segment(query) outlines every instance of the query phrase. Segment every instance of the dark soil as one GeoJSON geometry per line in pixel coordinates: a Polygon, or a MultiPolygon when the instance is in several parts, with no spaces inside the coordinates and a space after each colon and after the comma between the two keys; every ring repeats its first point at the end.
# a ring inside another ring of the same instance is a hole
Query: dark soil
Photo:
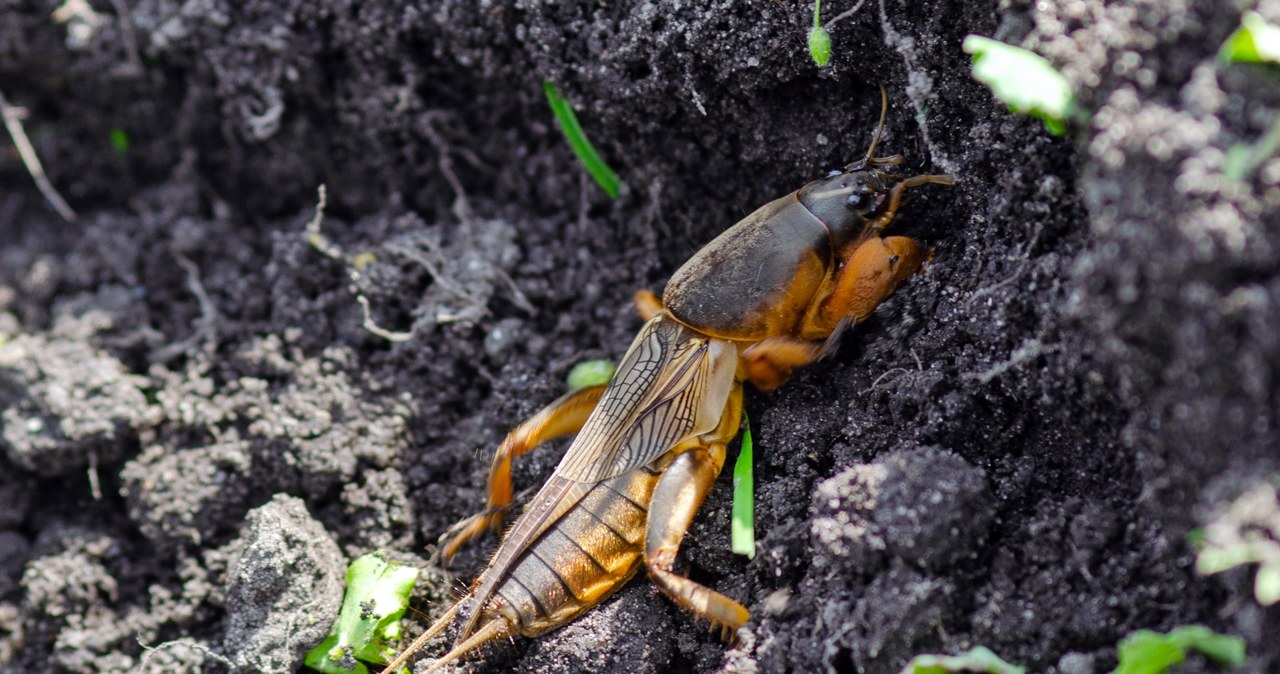
{"type": "MultiPolygon", "coordinates": [[[[1199,577],[1187,534],[1280,470],[1280,163],[1265,157],[1239,181],[1225,175],[1228,148],[1257,143],[1280,109],[1280,78],[1272,66],[1216,65],[1215,50],[1239,23],[1241,6],[1212,0],[989,2],[875,0],[833,28],[833,64],[818,70],[802,47],[813,7],[798,3],[360,2],[97,0],[65,22],[52,2],[0,1],[0,91],[28,113],[24,125],[53,182],[80,215],[69,224],[50,210],[7,141],[0,157],[0,672],[295,671],[336,613],[345,562],[377,547],[422,557],[448,525],[481,507],[488,454],[508,429],[564,391],[563,376],[579,359],[620,356],[640,323],[628,302],[636,288],[658,289],[686,257],[746,212],[864,154],[879,110],[878,80],[892,99],[881,152],[907,155],[906,173],[953,172],[959,184],[915,190],[897,228],[937,246],[931,264],[825,359],[773,394],[747,393],[756,446],[758,555],[751,561],[728,552],[729,476],[723,476],[685,540],[681,561],[691,576],[748,604],[753,619],[728,646],[642,580],[559,632],[487,651],[477,672],[897,672],[914,653],[956,653],[980,644],[1033,672],[1100,673],[1115,667],[1115,643],[1133,630],[1199,623],[1246,638],[1252,673],[1280,668],[1280,611],[1254,602],[1251,568],[1199,577]],[[960,42],[975,32],[1038,50],[1071,79],[1092,116],[1058,139],[1033,119],[1012,115],[972,78],[960,42]],[[544,79],[574,101],[587,132],[627,184],[615,202],[588,180],[547,112],[544,79]],[[367,329],[357,295],[366,298],[375,325],[409,338],[394,342],[367,329]],[[321,183],[328,189],[320,235],[307,232],[321,183]]],[[[520,486],[537,485],[558,459],[557,447],[532,454],[515,471],[520,486]]],[[[418,607],[430,611],[459,582],[430,569],[418,607]]],[[[458,580],[472,578],[495,543],[487,538],[456,560],[458,580]]],[[[1259,0],[1259,9],[1280,23],[1277,3],[1259,0]]],[[[1198,658],[1182,671],[1214,668],[1198,658]]]]}

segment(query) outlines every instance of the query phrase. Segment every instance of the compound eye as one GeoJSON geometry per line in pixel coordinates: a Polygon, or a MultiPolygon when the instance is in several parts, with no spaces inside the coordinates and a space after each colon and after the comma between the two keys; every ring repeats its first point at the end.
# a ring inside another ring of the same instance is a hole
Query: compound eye
{"type": "Polygon", "coordinates": [[[856,192],[847,197],[846,204],[850,209],[859,211],[864,213],[874,208],[876,200],[869,192],[856,192]]]}

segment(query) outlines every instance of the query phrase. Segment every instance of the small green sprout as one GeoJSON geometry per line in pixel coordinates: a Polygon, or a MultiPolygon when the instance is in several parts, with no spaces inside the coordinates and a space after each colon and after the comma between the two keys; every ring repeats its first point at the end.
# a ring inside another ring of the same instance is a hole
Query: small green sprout
{"type": "Polygon", "coordinates": [[[753,511],[754,507],[753,484],[753,442],[748,418],[744,409],[743,414],[743,432],[741,448],[733,470],[733,485],[734,489],[731,522],[731,551],[737,554],[742,554],[753,560],[755,553],[754,524],[753,511]]]}
{"type": "Polygon", "coordinates": [[[1255,577],[1255,597],[1261,604],[1269,606],[1280,600],[1280,567],[1274,566],[1260,566],[1255,577]]]}
{"type": "Polygon", "coordinates": [[[416,568],[387,560],[382,550],[359,557],[349,566],[346,577],[347,585],[340,613],[328,637],[305,655],[304,664],[326,674],[368,674],[368,668],[361,661],[384,664],[396,655],[393,645],[401,635],[401,622],[418,575],[416,568]]]}
{"type": "Polygon", "coordinates": [[[1250,11],[1244,14],[1241,21],[1241,27],[1231,34],[1220,48],[1218,56],[1221,63],[1280,63],[1280,27],[1270,23],[1258,13],[1250,11]]]}
{"type": "Polygon", "coordinates": [[[992,90],[993,94],[1016,113],[1026,114],[1040,118],[1051,133],[1058,135],[1065,133],[1066,123],[1076,112],[1075,98],[1067,79],[1056,71],[1046,59],[1032,52],[977,35],[968,35],[961,48],[973,56],[973,76],[992,90]]]}
{"type": "Polygon", "coordinates": [[[900,674],[944,674],[948,672],[976,672],[986,674],[1023,674],[1025,669],[1004,661],[986,647],[978,646],[963,654],[954,656],[934,655],[921,655],[913,657],[900,674]]]}
{"type": "Polygon", "coordinates": [[[816,23],[810,30],[808,34],[808,47],[812,60],[820,67],[824,67],[829,63],[831,52],[831,41],[830,34],[826,28],[816,23]]]}
{"type": "Polygon", "coordinates": [[[571,391],[575,391],[589,387],[607,384],[611,379],[616,369],[615,363],[606,359],[580,361],[572,368],[566,378],[567,383],[571,391]]]}
{"type": "Polygon", "coordinates": [[[1205,627],[1197,625],[1179,626],[1165,634],[1144,630],[1134,632],[1125,637],[1117,646],[1119,665],[1111,674],[1164,674],[1171,667],[1184,661],[1189,650],[1196,650],[1219,664],[1235,666],[1245,663],[1246,658],[1244,640],[1238,637],[1217,634],[1205,627]]]}
{"type": "Polygon", "coordinates": [[[113,128],[109,131],[108,138],[109,142],[113,149],[117,154],[124,155],[128,153],[131,147],[131,142],[127,133],[122,128],[113,128]]]}
{"type": "Polygon", "coordinates": [[[813,25],[808,34],[807,40],[809,53],[813,61],[820,67],[825,67],[830,61],[832,46],[829,29],[842,20],[856,13],[866,0],[861,0],[851,9],[838,15],[832,19],[824,26],[821,21],[821,0],[815,0],[813,25]]]}
{"type": "Polygon", "coordinates": [[[1238,566],[1255,563],[1259,565],[1254,586],[1255,599],[1265,607],[1280,602],[1280,536],[1280,507],[1276,488],[1264,482],[1260,482],[1236,499],[1205,526],[1197,548],[1196,570],[1203,575],[1212,575],[1238,566]]]}
{"type": "Polygon", "coordinates": [[[812,60],[820,67],[824,67],[829,63],[831,52],[831,39],[828,29],[822,26],[820,16],[821,0],[815,0],[813,25],[808,34],[808,47],[812,60]]]}
{"type": "Polygon", "coordinates": [[[552,82],[544,80],[544,89],[549,105],[565,136],[575,153],[583,163],[588,172],[611,199],[617,199],[619,195],[620,183],[616,174],[601,158],[584,133],[569,102],[561,96],[552,82]]]}
{"type": "Polygon", "coordinates": [[[1268,130],[1255,144],[1241,143],[1234,144],[1227,150],[1223,167],[1223,173],[1229,178],[1236,181],[1242,181],[1247,177],[1260,165],[1275,155],[1280,148],[1280,115],[1277,115],[1268,130]]]}

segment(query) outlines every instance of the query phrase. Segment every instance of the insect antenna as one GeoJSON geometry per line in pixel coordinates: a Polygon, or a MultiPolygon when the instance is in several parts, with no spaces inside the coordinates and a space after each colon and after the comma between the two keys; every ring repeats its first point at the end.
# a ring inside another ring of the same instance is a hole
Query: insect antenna
{"type": "Polygon", "coordinates": [[[496,618],[487,623],[468,639],[456,646],[434,663],[428,667],[424,674],[430,674],[438,671],[446,665],[457,660],[467,653],[492,640],[504,636],[511,636],[509,628],[501,618],[496,618]]]}
{"type": "Polygon", "coordinates": [[[877,82],[881,94],[882,104],[881,111],[872,141],[864,158],[850,164],[844,168],[844,172],[864,170],[868,166],[896,166],[901,164],[906,160],[900,155],[892,155],[885,157],[875,157],[875,152],[878,146],[886,120],[888,106],[887,91],[882,83],[877,82]]]}
{"type": "Polygon", "coordinates": [[[864,166],[870,163],[874,163],[874,153],[879,142],[886,119],[888,103],[887,96],[887,92],[882,82],[877,82],[881,94],[882,102],[882,107],[878,123],[872,141],[862,164],[864,166]]]}

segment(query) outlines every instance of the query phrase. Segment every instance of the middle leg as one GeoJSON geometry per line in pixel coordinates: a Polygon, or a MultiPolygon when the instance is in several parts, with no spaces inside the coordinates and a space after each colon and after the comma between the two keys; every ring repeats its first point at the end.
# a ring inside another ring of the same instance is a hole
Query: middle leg
{"type": "Polygon", "coordinates": [[[719,427],[701,438],[697,446],[678,455],[664,472],[654,490],[648,516],[644,556],[649,575],[654,583],[678,604],[698,616],[709,620],[727,630],[734,631],[748,620],[749,612],[744,606],[724,595],[674,572],[674,564],[682,539],[706,495],[711,489],[725,461],[726,450],[725,443],[737,433],[742,413],[742,387],[737,385],[731,394],[719,427]]]}

